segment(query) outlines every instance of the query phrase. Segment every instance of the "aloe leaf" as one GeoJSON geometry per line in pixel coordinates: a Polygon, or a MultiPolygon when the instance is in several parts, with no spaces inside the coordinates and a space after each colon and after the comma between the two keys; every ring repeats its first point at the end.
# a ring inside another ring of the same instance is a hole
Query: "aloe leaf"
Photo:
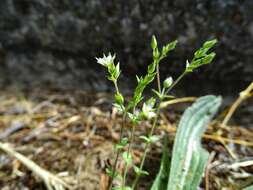
{"type": "Polygon", "coordinates": [[[170,161],[169,157],[168,144],[168,137],[169,136],[165,135],[164,140],[163,149],[163,153],[161,163],[160,169],[158,175],[157,175],[155,180],[151,188],[151,190],[165,190],[167,188],[169,173],[170,161]]]}
{"type": "Polygon", "coordinates": [[[169,179],[167,190],[196,190],[200,183],[209,154],[201,146],[201,137],[205,130],[208,124],[214,115],[217,111],[221,103],[221,97],[209,95],[200,98],[189,108],[185,111],[179,124],[176,135],[173,150],[169,179]]]}

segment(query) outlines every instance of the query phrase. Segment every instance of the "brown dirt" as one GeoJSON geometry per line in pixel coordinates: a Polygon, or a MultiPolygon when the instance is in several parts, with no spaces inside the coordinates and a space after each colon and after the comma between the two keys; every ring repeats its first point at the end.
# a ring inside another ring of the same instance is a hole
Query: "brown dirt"
{"type": "MultiPolygon", "coordinates": [[[[57,174],[67,181],[75,190],[103,190],[103,184],[105,187],[108,180],[105,174],[105,168],[112,162],[113,154],[113,145],[119,138],[119,130],[121,121],[121,117],[111,108],[112,98],[110,95],[103,93],[89,93],[78,91],[43,91],[38,88],[26,93],[13,90],[6,90],[0,94],[0,141],[10,143],[14,145],[16,150],[35,162],[42,167],[55,174],[57,174]]],[[[219,124],[219,120],[225,114],[221,114],[209,127],[207,132],[204,137],[203,144],[213,156],[208,165],[208,169],[203,180],[202,187],[209,183],[209,190],[218,190],[224,188],[231,190],[239,189],[241,186],[249,184],[253,181],[251,175],[253,171],[252,165],[246,167],[234,168],[230,166],[237,161],[253,160],[253,129],[240,126],[230,126],[222,129],[219,124]],[[228,151],[233,152],[237,160],[234,159],[228,151]]],[[[46,189],[42,181],[35,176],[18,161],[11,158],[3,152],[0,152],[0,188],[6,190],[30,189],[39,190],[46,189]]],[[[161,157],[161,142],[153,146],[146,165],[146,169],[150,171],[150,176],[144,177],[140,183],[139,189],[148,189],[159,167],[159,161],[161,157]]],[[[165,110],[161,115],[157,134],[161,136],[165,133],[169,133],[171,149],[176,127],[175,127],[181,114],[165,110]]],[[[141,142],[135,143],[134,158],[135,162],[139,162],[143,146],[141,142]]],[[[136,135],[144,134],[150,127],[150,123],[143,123],[137,127],[136,135]]],[[[131,174],[129,180],[131,180],[133,174],[131,174]]]]}

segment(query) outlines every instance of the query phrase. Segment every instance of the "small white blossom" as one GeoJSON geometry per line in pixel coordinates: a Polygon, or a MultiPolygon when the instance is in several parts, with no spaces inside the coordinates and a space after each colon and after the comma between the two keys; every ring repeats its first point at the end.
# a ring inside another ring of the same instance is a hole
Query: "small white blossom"
{"type": "Polygon", "coordinates": [[[156,113],[155,113],[153,108],[152,105],[147,105],[149,104],[144,103],[142,109],[142,111],[145,117],[149,119],[154,118],[156,115],[156,113]]]}
{"type": "Polygon", "coordinates": [[[109,53],[107,57],[105,54],[104,54],[102,58],[96,58],[97,62],[98,63],[104,66],[104,67],[108,67],[108,65],[113,63],[115,58],[115,53],[113,56],[109,53]]]}

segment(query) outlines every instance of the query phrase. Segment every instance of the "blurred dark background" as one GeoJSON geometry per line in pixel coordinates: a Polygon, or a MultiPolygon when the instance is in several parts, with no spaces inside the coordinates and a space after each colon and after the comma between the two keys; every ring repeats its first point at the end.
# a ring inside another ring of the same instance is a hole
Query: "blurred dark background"
{"type": "Polygon", "coordinates": [[[175,77],[181,73],[185,66],[186,59],[191,59],[194,51],[206,40],[216,38],[220,41],[215,49],[217,56],[213,64],[204,67],[189,76],[182,82],[180,90],[182,94],[193,95],[198,95],[210,93],[226,95],[231,94],[237,96],[238,92],[247,86],[252,79],[253,73],[253,0],[176,0],[172,1],[150,0],[12,0],[1,0],[0,7],[0,62],[1,86],[5,87],[13,84],[27,89],[35,87],[49,87],[68,89],[78,89],[94,91],[111,90],[111,84],[106,81],[104,68],[96,64],[95,57],[102,56],[103,52],[115,52],[121,63],[124,76],[121,82],[125,89],[131,88],[135,83],[135,75],[145,74],[147,64],[151,62],[152,55],[150,47],[150,40],[153,33],[157,36],[160,45],[178,38],[179,43],[176,49],[162,64],[162,78],[171,75],[175,77]]]}

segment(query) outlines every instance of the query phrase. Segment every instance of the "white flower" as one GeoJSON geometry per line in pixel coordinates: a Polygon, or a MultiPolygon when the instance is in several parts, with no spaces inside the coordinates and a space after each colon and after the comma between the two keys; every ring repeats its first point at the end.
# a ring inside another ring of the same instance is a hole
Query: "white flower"
{"type": "Polygon", "coordinates": [[[113,63],[115,58],[115,54],[112,56],[110,52],[107,57],[105,54],[104,54],[102,58],[96,58],[97,62],[98,63],[104,66],[104,67],[108,67],[108,65],[113,63]]]}
{"type": "Polygon", "coordinates": [[[156,115],[156,113],[155,113],[153,108],[152,105],[147,105],[149,104],[144,103],[142,109],[142,111],[145,117],[148,119],[154,118],[156,115]]]}

